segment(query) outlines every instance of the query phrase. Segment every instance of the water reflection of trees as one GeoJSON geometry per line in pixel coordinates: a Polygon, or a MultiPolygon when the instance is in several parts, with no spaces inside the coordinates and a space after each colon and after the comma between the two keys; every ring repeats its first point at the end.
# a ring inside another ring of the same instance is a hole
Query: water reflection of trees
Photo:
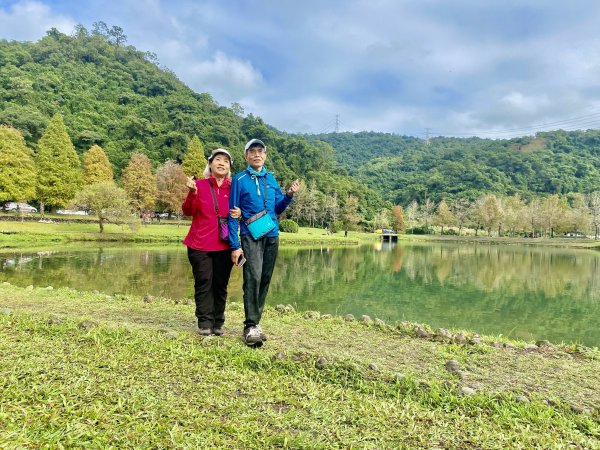
{"type": "Polygon", "coordinates": [[[584,251],[572,252],[553,249],[517,248],[502,246],[455,246],[449,247],[441,246],[416,246],[409,249],[398,247],[397,252],[407,254],[404,264],[404,270],[409,278],[426,282],[436,280],[443,285],[448,283],[455,286],[470,285],[482,291],[489,292],[499,289],[515,293],[526,291],[539,292],[550,298],[568,294],[596,302],[600,299],[599,278],[600,272],[600,255],[584,251]]]}
{"type": "Polygon", "coordinates": [[[580,339],[594,345],[600,344],[600,334],[593,318],[600,314],[600,256],[592,252],[498,246],[481,247],[475,246],[418,245],[397,247],[392,251],[378,251],[374,249],[350,249],[314,250],[289,254],[282,250],[279,269],[274,274],[272,302],[297,303],[302,309],[315,309],[331,313],[368,314],[389,320],[405,319],[426,322],[436,326],[452,326],[523,338],[547,337],[556,340],[580,339]]]}
{"type": "Polygon", "coordinates": [[[492,246],[481,247],[473,246],[441,246],[396,247],[393,252],[381,252],[365,249],[358,251],[351,249],[314,249],[288,254],[282,250],[279,263],[283,272],[276,271],[272,285],[290,290],[295,293],[310,295],[325,288],[343,289],[342,283],[355,283],[359,281],[383,280],[393,274],[400,274],[412,281],[428,285],[434,283],[444,286],[453,287],[467,286],[485,292],[500,290],[512,293],[521,293],[525,291],[541,293],[548,298],[567,295],[581,298],[585,301],[596,302],[600,301],[600,256],[589,252],[569,252],[557,250],[492,246]]]}
{"type": "MultiPolygon", "coordinates": [[[[503,333],[518,337],[541,337],[570,340],[575,336],[592,345],[600,345],[600,332],[594,320],[600,313],[600,255],[594,252],[536,248],[530,247],[422,244],[418,245],[374,248],[296,249],[282,248],[273,278],[268,303],[296,303],[300,309],[312,309],[330,313],[366,314],[392,321],[407,319],[439,326],[473,329],[488,333],[503,333]]],[[[82,290],[98,290],[109,293],[145,293],[174,298],[192,297],[193,282],[184,246],[180,248],[138,249],[97,249],[87,252],[68,252],[52,254],[18,253],[0,256],[0,279],[24,286],[67,286],[82,290]]],[[[241,270],[234,268],[229,290],[231,300],[241,300],[241,270]]]]}
{"type": "Polygon", "coordinates": [[[128,249],[106,249],[100,248],[90,252],[60,252],[50,255],[28,255],[34,258],[30,264],[22,265],[5,273],[5,277],[15,284],[22,285],[69,287],[81,290],[97,290],[108,293],[131,293],[142,294],[146,293],[176,298],[190,295],[189,282],[191,275],[185,253],[177,250],[167,251],[128,249]]]}

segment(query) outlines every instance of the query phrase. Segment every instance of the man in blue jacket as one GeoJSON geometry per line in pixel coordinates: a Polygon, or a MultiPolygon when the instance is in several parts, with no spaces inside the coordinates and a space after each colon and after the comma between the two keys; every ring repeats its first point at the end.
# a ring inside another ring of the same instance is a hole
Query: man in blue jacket
{"type": "Polygon", "coordinates": [[[229,238],[232,251],[232,260],[236,265],[242,256],[246,259],[243,269],[243,293],[245,316],[243,337],[246,345],[260,347],[266,337],[259,325],[278,252],[279,234],[277,215],[282,214],[292,200],[299,187],[299,180],[294,181],[286,194],[282,192],[272,173],[268,172],[264,166],[267,155],[266,145],[259,139],[251,139],[245,146],[245,158],[248,164],[247,168],[233,177],[231,186],[230,201],[231,207],[236,206],[241,209],[242,215],[239,225],[240,238],[238,240],[238,220],[229,217],[229,238]],[[256,224],[262,229],[263,236],[257,235],[256,224]],[[257,217],[261,219],[251,225],[253,236],[249,226],[257,217]],[[270,217],[260,218],[262,214],[270,217]]]}

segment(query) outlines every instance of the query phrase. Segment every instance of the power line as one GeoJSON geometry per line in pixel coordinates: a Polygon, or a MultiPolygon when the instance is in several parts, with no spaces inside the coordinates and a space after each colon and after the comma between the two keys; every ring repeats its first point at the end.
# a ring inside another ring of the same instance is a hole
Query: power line
{"type": "Polygon", "coordinates": [[[332,122],[329,122],[326,127],[325,127],[319,131],[314,133],[315,134],[327,134],[331,133],[335,131],[335,126],[336,124],[332,122]]]}
{"type": "Polygon", "coordinates": [[[525,127],[515,128],[501,129],[493,131],[461,132],[439,131],[435,129],[437,135],[454,136],[473,136],[477,135],[498,136],[521,133],[542,131],[543,128],[556,127],[563,129],[569,128],[573,130],[579,129],[600,124],[600,112],[587,115],[555,121],[542,123],[525,127]]]}
{"type": "MultiPolygon", "coordinates": [[[[600,112],[595,112],[585,115],[579,116],[521,127],[508,128],[495,130],[482,130],[466,132],[462,131],[451,131],[445,130],[441,131],[434,128],[426,127],[423,132],[414,133],[413,136],[423,138],[429,144],[432,136],[463,137],[476,137],[489,138],[508,139],[512,137],[518,137],[535,132],[552,131],[559,129],[566,131],[573,131],[583,129],[589,129],[600,128],[600,112]],[[549,130],[552,126],[553,130],[549,130]]],[[[335,119],[322,129],[314,134],[320,134],[339,133],[344,127],[340,120],[340,115],[336,114],[335,119]]]]}

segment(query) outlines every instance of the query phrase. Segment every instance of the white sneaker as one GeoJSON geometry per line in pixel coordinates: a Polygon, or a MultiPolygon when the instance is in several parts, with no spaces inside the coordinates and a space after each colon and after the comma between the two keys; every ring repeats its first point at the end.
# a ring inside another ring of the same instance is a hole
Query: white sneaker
{"type": "Polygon", "coordinates": [[[252,346],[262,344],[261,334],[259,328],[256,326],[252,326],[244,330],[244,340],[246,344],[252,346]]]}
{"type": "Polygon", "coordinates": [[[266,335],[263,331],[261,327],[258,325],[255,326],[255,327],[258,331],[260,333],[260,337],[262,341],[266,341],[267,340],[267,336],[266,335]]]}

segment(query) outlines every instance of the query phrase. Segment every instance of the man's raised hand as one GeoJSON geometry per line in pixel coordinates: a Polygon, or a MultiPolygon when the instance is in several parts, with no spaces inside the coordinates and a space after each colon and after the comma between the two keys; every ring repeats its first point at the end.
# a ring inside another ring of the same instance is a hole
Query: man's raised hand
{"type": "Polygon", "coordinates": [[[297,192],[300,187],[300,180],[298,179],[296,179],[291,185],[287,192],[288,196],[292,196],[297,192]]]}

